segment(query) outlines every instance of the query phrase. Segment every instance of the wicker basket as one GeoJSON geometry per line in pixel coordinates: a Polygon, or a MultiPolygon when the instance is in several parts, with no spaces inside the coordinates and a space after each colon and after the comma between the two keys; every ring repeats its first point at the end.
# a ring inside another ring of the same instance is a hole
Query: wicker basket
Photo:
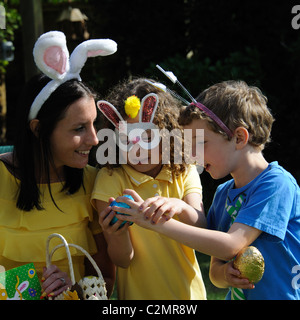
{"type": "MultiPolygon", "coordinates": [[[[107,292],[104,279],[100,270],[96,263],[89,253],[84,249],[78,245],[67,243],[66,239],[62,235],[54,233],[48,237],[46,245],[46,265],[48,268],[51,263],[51,259],[55,251],[61,247],[65,247],[69,264],[70,276],[73,285],[75,285],[75,279],[73,265],[69,247],[74,247],[84,253],[91,263],[95,269],[98,275],[98,277],[91,276],[85,277],[79,281],[78,285],[82,288],[83,292],[83,296],[84,300],[108,300],[107,296],[107,292]],[[52,250],[49,254],[49,246],[50,240],[55,237],[58,238],[64,243],[58,245],[52,249],[52,250]]],[[[64,300],[64,295],[63,293],[53,299],[57,300],[64,300]]]]}

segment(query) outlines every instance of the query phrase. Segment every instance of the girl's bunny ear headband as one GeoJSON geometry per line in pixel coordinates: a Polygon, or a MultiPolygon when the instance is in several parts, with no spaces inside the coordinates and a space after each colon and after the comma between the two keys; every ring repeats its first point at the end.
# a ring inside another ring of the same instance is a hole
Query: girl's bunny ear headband
{"type": "Polygon", "coordinates": [[[158,96],[154,93],[149,93],[140,102],[138,97],[134,96],[129,96],[125,102],[125,111],[128,116],[135,119],[139,111],[139,122],[135,123],[127,123],[113,105],[107,101],[101,100],[96,103],[99,109],[110,122],[114,125],[117,139],[116,141],[119,147],[124,151],[130,151],[134,144],[138,144],[141,148],[149,150],[157,147],[160,141],[159,129],[153,122],[154,117],[159,101],[158,96]]]}
{"type": "Polygon", "coordinates": [[[223,122],[218,116],[205,106],[199,102],[194,99],[193,97],[185,87],[179,82],[177,78],[172,72],[168,71],[166,71],[158,65],[156,65],[157,68],[175,84],[175,83],[179,85],[191,100],[192,102],[190,103],[179,95],[173,91],[170,90],[165,86],[159,83],[152,83],[149,81],[152,85],[164,91],[168,91],[171,94],[176,98],[182,101],[187,105],[193,105],[200,109],[202,111],[216,123],[217,123],[220,128],[226,133],[229,138],[232,138],[234,134],[232,132],[223,122]]]}
{"type": "Polygon", "coordinates": [[[88,57],[104,56],[114,54],[117,50],[117,44],[113,40],[107,39],[96,39],[84,41],[76,47],[70,57],[66,44],[66,38],[63,32],[55,31],[50,31],[40,36],[35,45],[33,52],[34,60],[38,68],[46,75],[52,79],[40,92],[36,97],[31,106],[28,119],[29,121],[36,118],[39,111],[44,103],[55,90],[63,83],[72,79],[77,79],[81,82],[80,73],[88,57]]]}

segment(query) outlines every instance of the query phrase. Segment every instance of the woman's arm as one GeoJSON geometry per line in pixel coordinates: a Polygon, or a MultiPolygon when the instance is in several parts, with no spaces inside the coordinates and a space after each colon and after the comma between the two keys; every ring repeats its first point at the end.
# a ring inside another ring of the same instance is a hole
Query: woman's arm
{"type": "Polygon", "coordinates": [[[110,223],[116,213],[112,211],[108,203],[103,201],[97,200],[95,202],[96,206],[99,216],[99,223],[102,228],[105,239],[107,243],[107,251],[113,263],[118,266],[123,268],[127,268],[129,266],[134,255],[134,251],[132,245],[128,228],[130,224],[125,224],[122,228],[118,229],[123,221],[119,221],[111,226],[110,223]]]}
{"type": "MultiPolygon", "coordinates": [[[[112,262],[107,252],[107,244],[105,239],[103,233],[95,234],[94,237],[98,250],[96,254],[92,256],[96,263],[100,269],[106,284],[107,293],[108,299],[113,291],[115,281],[116,277],[116,270],[115,266],[112,262]]],[[[87,258],[85,264],[85,275],[87,276],[92,275],[96,275],[96,271],[87,258]]]]}

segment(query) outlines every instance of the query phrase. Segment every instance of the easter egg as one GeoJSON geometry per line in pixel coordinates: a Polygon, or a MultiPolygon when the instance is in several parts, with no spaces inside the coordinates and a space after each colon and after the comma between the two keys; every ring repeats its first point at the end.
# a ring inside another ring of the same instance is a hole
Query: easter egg
{"type": "Polygon", "coordinates": [[[249,246],[242,249],[237,255],[233,263],[235,268],[239,270],[241,274],[240,277],[242,278],[246,278],[252,283],[256,283],[260,281],[264,273],[265,264],[264,259],[261,253],[257,248],[253,246],[249,246]]]}
{"type": "MultiPolygon", "coordinates": [[[[130,206],[125,203],[122,202],[112,201],[110,205],[112,208],[112,206],[116,206],[124,208],[130,208],[130,206]]],[[[114,216],[110,223],[110,225],[111,225],[115,224],[118,220],[118,218],[114,216]]],[[[130,200],[134,200],[132,196],[128,195],[122,195],[125,197],[129,198],[130,200]]],[[[128,221],[123,221],[119,228],[123,227],[127,222],[128,221]]],[[[129,216],[128,215],[120,212],[117,212],[117,214],[125,215],[129,216]]],[[[134,224],[132,223],[134,222],[130,222],[130,225],[134,224]]]]}

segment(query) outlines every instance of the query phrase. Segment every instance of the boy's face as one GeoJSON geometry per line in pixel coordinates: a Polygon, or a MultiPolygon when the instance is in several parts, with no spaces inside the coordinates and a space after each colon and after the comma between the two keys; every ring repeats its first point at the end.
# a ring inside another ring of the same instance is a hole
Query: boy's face
{"type": "Polygon", "coordinates": [[[213,179],[220,179],[224,177],[233,172],[236,164],[236,152],[234,138],[230,141],[226,140],[222,135],[214,132],[208,127],[206,120],[193,120],[191,124],[184,126],[184,129],[188,129],[192,130],[192,137],[193,149],[195,149],[196,133],[196,129],[204,129],[204,167],[206,171],[210,174],[213,179]]]}

